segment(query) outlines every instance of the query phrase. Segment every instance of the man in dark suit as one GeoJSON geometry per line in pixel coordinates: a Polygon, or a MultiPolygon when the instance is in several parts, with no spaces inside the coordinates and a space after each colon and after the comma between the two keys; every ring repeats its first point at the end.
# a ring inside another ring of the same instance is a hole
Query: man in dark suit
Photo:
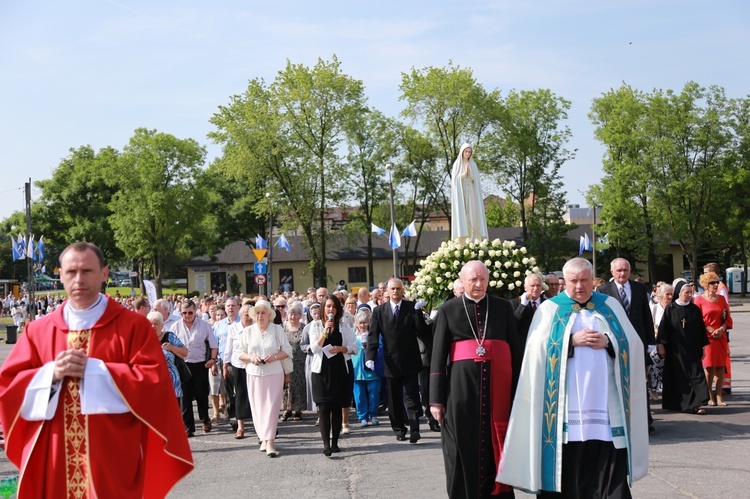
{"type": "Polygon", "coordinates": [[[521,346],[524,347],[532,319],[535,312],[545,298],[542,293],[543,289],[542,278],[537,274],[530,274],[525,278],[524,285],[524,294],[519,298],[515,298],[510,301],[517,323],[517,329],[521,346]]]}
{"type": "MultiPolygon", "coordinates": [[[[631,270],[628,260],[621,258],[616,258],[611,262],[610,269],[613,280],[599,287],[598,292],[609,295],[618,299],[625,310],[630,321],[643,343],[647,372],[652,362],[648,353],[648,346],[656,344],[655,339],[653,319],[649,303],[649,295],[644,284],[629,279],[631,270]]],[[[648,415],[650,432],[654,431],[653,420],[649,408],[648,415]]]]}
{"type": "Polygon", "coordinates": [[[388,408],[391,425],[398,441],[406,440],[406,429],[405,404],[410,428],[410,442],[415,443],[420,439],[419,418],[422,412],[419,388],[418,375],[422,368],[422,360],[417,338],[419,336],[431,342],[431,332],[420,310],[415,309],[415,303],[403,300],[404,286],[400,279],[392,278],[388,283],[389,301],[375,308],[371,317],[368,339],[368,349],[366,353],[366,367],[373,370],[380,337],[382,337],[386,381],[388,392],[388,408]]]}

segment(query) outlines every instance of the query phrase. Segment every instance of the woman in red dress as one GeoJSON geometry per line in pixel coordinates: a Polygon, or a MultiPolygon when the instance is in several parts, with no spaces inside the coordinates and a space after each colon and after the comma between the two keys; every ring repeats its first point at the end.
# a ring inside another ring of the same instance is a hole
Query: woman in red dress
{"type": "Polygon", "coordinates": [[[727,340],[726,331],[732,328],[733,324],[728,304],[724,297],[718,294],[718,290],[720,281],[718,275],[712,272],[707,272],[700,276],[700,284],[705,290],[703,294],[695,298],[694,302],[701,310],[709,341],[709,345],[705,347],[705,356],[703,361],[710,398],[709,405],[726,405],[723,399],[722,392],[724,373],[729,345],[727,340]],[[714,380],[716,389],[714,391],[714,380]]]}

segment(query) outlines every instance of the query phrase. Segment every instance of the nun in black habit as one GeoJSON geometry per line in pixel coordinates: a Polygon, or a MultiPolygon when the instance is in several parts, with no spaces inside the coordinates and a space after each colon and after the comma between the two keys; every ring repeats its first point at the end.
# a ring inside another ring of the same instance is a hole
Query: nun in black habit
{"type": "Polygon", "coordinates": [[[675,283],[673,301],[666,308],[657,333],[658,354],[664,359],[662,409],[699,414],[705,414],[705,410],[701,408],[709,400],[706,380],[702,366],[703,348],[708,342],[700,308],[692,302],[695,287],[682,279],[675,283]]]}

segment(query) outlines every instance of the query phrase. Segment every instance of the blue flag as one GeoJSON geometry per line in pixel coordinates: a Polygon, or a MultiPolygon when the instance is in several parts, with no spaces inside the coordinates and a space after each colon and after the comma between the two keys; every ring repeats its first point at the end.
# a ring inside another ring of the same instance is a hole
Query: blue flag
{"type": "Polygon", "coordinates": [[[389,237],[389,244],[392,249],[398,249],[401,244],[401,240],[399,232],[394,222],[391,228],[391,231],[389,237]]]}
{"type": "Polygon", "coordinates": [[[256,235],[256,249],[267,249],[267,243],[265,239],[261,236],[260,235],[256,235]]]}
{"type": "Polygon", "coordinates": [[[404,230],[402,235],[405,236],[413,237],[417,236],[417,231],[415,225],[415,221],[412,221],[406,229],[404,230]]]}
{"type": "Polygon", "coordinates": [[[284,249],[289,252],[291,251],[291,247],[287,239],[284,234],[280,234],[282,235],[278,238],[277,244],[278,244],[280,248],[284,249]]]}
{"type": "Polygon", "coordinates": [[[11,235],[10,238],[11,238],[12,260],[15,261],[23,258],[22,251],[21,253],[20,243],[17,242],[11,235]]]}
{"type": "Polygon", "coordinates": [[[43,261],[45,257],[46,251],[45,253],[45,248],[43,240],[43,236],[42,235],[39,239],[38,244],[38,253],[39,261],[43,261]]]}
{"type": "Polygon", "coordinates": [[[371,232],[377,233],[375,234],[377,235],[382,235],[386,233],[386,230],[375,225],[376,224],[371,224],[371,232]]]}

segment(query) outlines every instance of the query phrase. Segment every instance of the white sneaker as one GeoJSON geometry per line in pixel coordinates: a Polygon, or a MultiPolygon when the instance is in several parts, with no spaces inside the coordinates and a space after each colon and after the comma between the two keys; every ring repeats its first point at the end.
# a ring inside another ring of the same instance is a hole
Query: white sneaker
{"type": "Polygon", "coordinates": [[[341,430],[341,434],[349,434],[351,431],[348,425],[347,426],[343,426],[341,430]]]}

